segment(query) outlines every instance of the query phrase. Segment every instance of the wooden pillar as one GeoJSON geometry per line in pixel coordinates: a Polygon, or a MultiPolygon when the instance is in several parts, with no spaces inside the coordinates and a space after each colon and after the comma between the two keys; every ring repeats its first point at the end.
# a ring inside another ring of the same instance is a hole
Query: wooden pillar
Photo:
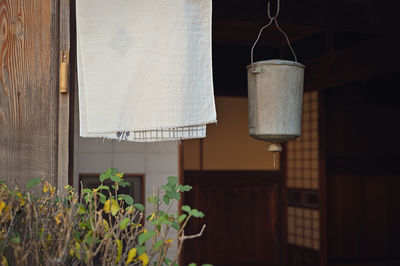
{"type": "Polygon", "coordinates": [[[60,1],[52,0],[2,0],[0,4],[0,47],[1,51],[0,64],[1,68],[0,77],[0,179],[4,180],[13,188],[16,183],[23,188],[32,177],[41,177],[56,185],[57,183],[59,153],[58,149],[59,141],[58,135],[59,129],[59,88],[58,83],[60,36],[59,32],[60,28],[60,1]]]}

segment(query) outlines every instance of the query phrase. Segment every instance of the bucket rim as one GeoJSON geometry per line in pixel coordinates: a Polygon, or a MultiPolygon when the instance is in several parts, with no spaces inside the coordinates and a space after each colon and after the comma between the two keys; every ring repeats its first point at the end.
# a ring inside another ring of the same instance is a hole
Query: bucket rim
{"type": "MultiPolygon", "coordinates": [[[[302,64],[298,62],[288,60],[276,59],[269,59],[271,60],[267,60],[257,61],[253,63],[255,65],[282,65],[297,66],[303,68],[305,68],[306,67],[302,64]]],[[[252,65],[252,64],[249,64],[247,67],[248,70],[252,65]]]]}

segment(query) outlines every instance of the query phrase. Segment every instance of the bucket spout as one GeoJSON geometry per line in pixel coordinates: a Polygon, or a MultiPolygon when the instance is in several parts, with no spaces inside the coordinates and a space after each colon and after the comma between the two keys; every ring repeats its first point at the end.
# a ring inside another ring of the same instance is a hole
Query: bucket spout
{"type": "Polygon", "coordinates": [[[270,143],[272,144],[268,145],[267,150],[268,151],[273,153],[273,160],[274,168],[276,168],[276,153],[278,152],[282,152],[282,147],[280,143],[270,143]]]}

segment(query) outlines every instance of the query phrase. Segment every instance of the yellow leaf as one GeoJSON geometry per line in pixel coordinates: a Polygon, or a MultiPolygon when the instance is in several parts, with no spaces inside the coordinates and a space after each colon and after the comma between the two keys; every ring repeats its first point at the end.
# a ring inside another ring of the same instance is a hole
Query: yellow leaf
{"type": "Polygon", "coordinates": [[[59,225],[61,223],[61,219],[63,215],[61,214],[63,213],[60,213],[56,215],[55,220],[57,225],[59,225]]]}
{"type": "Polygon", "coordinates": [[[128,263],[132,262],[133,258],[136,256],[137,250],[136,248],[131,248],[133,249],[130,249],[128,253],[128,257],[126,263],[126,264],[130,264],[128,263]]]}
{"type": "Polygon", "coordinates": [[[69,252],[70,257],[73,257],[75,253],[74,248],[71,248],[69,252]]]}
{"type": "Polygon", "coordinates": [[[152,214],[149,220],[150,220],[150,221],[154,219],[155,215],[155,213],[152,213],[152,214]]]}
{"type": "Polygon", "coordinates": [[[110,213],[114,216],[117,214],[120,208],[116,200],[114,199],[110,199],[112,200],[107,200],[104,205],[103,209],[105,212],[106,213],[110,213]]]}
{"type": "Polygon", "coordinates": [[[26,201],[23,196],[20,192],[19,192],[15,194],[19,197],[20,201],[20,207],[24,206],[26,202],[26,201]]]}
{"type": "Polygon", "coordinates": [[[104,229],[104,231],[108,231],[109,229],[109,225],[107,221],[108,220],[103,219],[103,224],[102,225],[104,229]]]}
{"type": "Polygon", "coordinates": [[[174,241],[172,239],[168,239],[164,242],[167,244],[172,243],[174,241]]]}
{"type": "Polygon", "coordinates": [[[45,193],[49,190],[49,184],[50,183],[46,182],[45,183],[42,190],[43,190],[44,194],[45,193]]]}
{"type": "Polygon", "coordinates": [[[148,265],[149,261],[148,255],[145,253],[144,253],[138,257],[140,261],[141,260],[143,264],[143,266],[144,266],[148,265]]]}
{"type": "Polygon", "coordinates": [[[10,211],[11,207],[9,203],[5,208],[4,211],[5,216],[6,214],[6,220],[7,222],[11,220],[11,218],[10,211]]]}
{"type": "Polygon", "coordinates": [[[51,196],[53,197],[55,193],[55,188],[51,186],[52,185],[48,182],[45,182],[42,190],[43,190],[44,193],[48,192],[50,189],[51,196]]]}
{"type": "Polygon", "coordinates": [[[115,263],[118,263],[121,257],[122,253],[122,241],[120,239],[116,239],[117,247],[118,245],[117,257],[115,263]]]}
{"type": "Polygon", "coordinates": [[[1,258],[1,266],[8,266],[9,265],[6,257],[2,255],[1,258]]]}
{"type": "Polygon", "coordinates": [[[75,242],[74,252],[73,250],[73,252],[76,258],[80,260],[81,256],[80,255],[81,250],[81,246],[79,242],[75,242]]]}
{"type": "Polygon", "coordinates": [[[7,204],[3,201],[1,201],[0,204],[0,215],[1,215],[3,210],[6,205],[7,204]]]}

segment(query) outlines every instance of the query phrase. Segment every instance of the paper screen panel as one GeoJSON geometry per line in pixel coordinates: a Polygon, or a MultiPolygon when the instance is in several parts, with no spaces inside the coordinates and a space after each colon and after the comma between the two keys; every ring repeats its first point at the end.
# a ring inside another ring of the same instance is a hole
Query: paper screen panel
{"type": "Polygon", "coordinates": [[[302,136],[293,141],[288,141],[286,150],[287,158],[287,174],[286,183],[288,188],[319,189],[319,145],[318,122],[318,92],[306,92],[303,97],[302,136]]]}
{"type": "Polygon", "coordinates": [[[299,207],[293,207],[289,206],[287,209],[288,225],[288,243],[295,245],[312,249],[317,250],[320,248],[319,211],[314,209],[305,208],[299,207]]]}

